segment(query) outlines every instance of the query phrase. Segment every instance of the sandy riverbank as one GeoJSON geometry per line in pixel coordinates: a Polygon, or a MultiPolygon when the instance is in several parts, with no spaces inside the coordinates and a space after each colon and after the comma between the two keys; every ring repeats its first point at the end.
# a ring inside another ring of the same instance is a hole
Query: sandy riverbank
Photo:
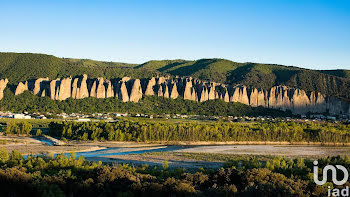
{"type": "Polygon", "coordinates": [[[311,157],[318,156],[322,157],[326,156],[345,155],[350,155],[350,147],[346,147],[334,146],[335,147],[327,146],[301,145],[224,145],[220,146],[216,145],[210,146],[201,146],[193,147],[182,150],[177,150],[176,152],[202,153],[232,154],[239,155],[264,155],[273,156],[296,157],[311,157]]]}
{"type": "Polygon", "coordinates": [[[20,145],[4,145],[0,146],[1,147],[3,147],[9,152],[13,151],[11,150],[16,150],[20,152],[24,155],[33,154],[43,154],[54,153],[52,154],[60,153],[81,152],[94,151],[98,150],[105,149],[105,147],[93,146],[85,145],[69,146],[71,145],[63,146],[55,146],[41,145],[31,144],[29,145],[24,144],[20,145]]]}
{"type": "Polygon", "coordinates": [[[17,150],[24,154],[64,153],[75,152],[86,157],[90,161],[99,161],[117,163],[142,164],[161,166],[166,158],[170,165],[174,167],[194,168],[203,167],[217,168],[221,166],[224,160],[209,161],[198,157],[193,158],[183,156],[186,154],[206,154],[236,156],[269,156],[267,157],[279,156],[289,158],[295,158],[299,157],[308,158],[312,158],[341,155],[350,155],[350,147],[346,146],[320,146],[320,144],[313,144],[307,145],[303,144],[295,145],[290,145],[289,143],[267,144],[236,144],[232,145],[233,142],[194,142],[190,143],[178,142],[178,145],[166,145],[162,143],[112,142],[75,141],[70,141],[62,146],[49,146],[34,138],[26,137],[15,137],[19,142],[4,145],[0,145],[0,147],[5,147],[7,151],[17,150]]]}
{"type": "Polygon", "coordinates": [[[157,141],[153,143],[156,143],[168,145],[299,145],[320,146],[346,146],[350,147],[350,143],[335,143],[329,142],[325,143],[317,142],[298,142],[278,141],[227,141],[223,142],[215,141],[157,141]]]}
{"type": "MultiPolygon", "coordinates": [[[[115,151],[112,150],[104,152],[102,156],[95,155],[92,157],[88,157],[87,160],[92,161],[100,161],[112,163],[126,163],[139,165],[144,164],[152,166],[161,166],[165,160],[168,160],[169,165],[173,167],[196,168],[201,167],[216,168],[221,167],[224,161],[231,157],[240,158],[253,156],[261,158],[271,158],[278,156],[292,159],[301,157],[311,159],[322,157],[341,155],[341,156],[350,155],[350,147],[337,147],[294,145],[213,145],[209,146],[185,146],[175,149],[171,149],[172,146],[166,147],[170,151],[156,152],[148,152],[141,154],[118,154],[114,155],[115,151]]],[[[132,150],[150,150],[150,147],[146,147],[142,148],[124,148],[117,150],[118,153],[131,151],[132,150]]]]}
{"type": "Polygon", "coordinates": [[[219,168],[223,166],[224,161],[208,161],[192,159],[181,156],[175,155],[171,153],[165,153],[163,154],[148,154],[122,155],[118,155],[98,157],[91,157],[85,158],[89,161],[101,161],[107,163],[125,164],[126,163],[130,165],[145,165],[162,167],[165,160],[167,160],[170,168],[184,168],[188,169],[199,168],[203,167],[206,168],[219,168]]]}

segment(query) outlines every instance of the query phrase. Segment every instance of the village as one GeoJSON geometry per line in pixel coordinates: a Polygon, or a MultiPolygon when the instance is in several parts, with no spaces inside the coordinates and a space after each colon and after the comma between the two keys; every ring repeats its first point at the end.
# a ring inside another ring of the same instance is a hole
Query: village
{"type": "Polygon", "coordinates": [[[252,117],[254,116],[215,116],[197,115],[175,114],[161,114],[153,115],[155,114],[132,113],[122,113],[118,112],[108,113],[94,113],[90,114],[80,113],[61,113],[57,114],[49,113],[33,113],[25,112],[21,113],[5,112],[0,111],[0,119],[56,119],[61,120],[82,122],[91,121],[98,121],[102,120],[108,122],[113,122],[117,121],[121,117],[147,118],[150,119],[176,119],[193,120],[197,120],[220,121],[218,120],[233,122],[252,122],[256,121],[277,122],[289,122],[293,121],[298,122],[317,122],[350,123],[350,117],[346,115],[333,116],[320,114],[302,115],[297,116],[293,117],[284,117],[262,116],[252,117]]]}

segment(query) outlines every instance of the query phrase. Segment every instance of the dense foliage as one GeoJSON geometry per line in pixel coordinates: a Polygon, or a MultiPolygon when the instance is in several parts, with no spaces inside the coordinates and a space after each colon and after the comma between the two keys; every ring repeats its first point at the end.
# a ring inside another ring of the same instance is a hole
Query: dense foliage
{"type": "MultiPolygon", "coordinates": [[[[118,165],[108,166],[101,163],[87,162],[82,156],[76,159],[74,152],[70,157],[60,154],[55,157],[49,156],[28,156],[25,160],[19,152],[14,151],[9,155],[4,149],[0,149],[0,188],[2,196],[84,196],[89,197],[102,196],[287,196],[323,196],[327,194],[327,186],[338,187],[329,182],[322,186],[314,185],[312,177],[312,161],[300,159],[289,160],[281,158],[276,158],[266,161],[261,161],[254,158],[249,158],[242,160],[228,161],[222,169],[199,169],[189,172],[184,169],[150,167],[146,165],[135,167],[127,165],[118,165]]],[[[319,166],[323,168],[327,164],[335,164],[342,165],[349,169],[350,161],[348,157],[319,158],[319,166]]],[[[349,186],[348,181],[344,186],[349,186]]]]}
{"type": "Polygon", "coordinates": [[[48,77],[51,79],[55,79],[60,77],[75,76],[84,74],[88,74],[92,78],[102,77],[111,78],[121,78],[125,76],[131,76],[137,78],[150,77],[156,72],[148,72],[143,69],[133,69],[134,65],[130,64],[111,62],[105,62],[82,59],[78,59],[58,58],[51,55],[23,53],[0,53],[0,79],[5,78],[9,78],[9,84],[16,85],[21,81],[40,78],[41,77],[48,77]]]}
{"type": "Polygon", "coordinates": [[[220,100],[213,100],[205,102],[198,102],[186,100],[180,98],[176,99],[172,99],[154,96],[146,96],[137,103],[131,102],[124,103],[116,98],[99,99],[91,97],[83,99],[69,99],[62,101],[52,100],[47,97],[39,97],[34,95],[27,91],[20,95],[16,96],[10,91],[7,89],[5,92],[5,96],[0,102],[0,111],[4,111],[7,110],[15,112],[29,111],[30,112],[52,112],[54,113],[67,112],[65,113],[80,112],[94,113],[99,112],[130,112],[152,114],[189,114],[212,115],[226,115],[240,116],[244,115],[253,116],[265,115],[282,116],[291,116],[291,112],[283,112],[279,110],[269,109],[261,107],[253,107],[238,103],[227,103],[220,100]]]}
{"type": "Polygon", "coordinates": [[[192,76],[199,79],[231,84],[242,84],[259,88],[268,89],[275,85],[286,85],[292,87],[296,87],[308,91],[315,91],[330,95],[336,96],[349,101],[350,99],[350,71],[346,70],[337,70],[325,71],[309,70],[300,68],[269,64],[247,63],[238,63],[223,59],[202,59],[194,61],[178,60],[172,60],[150,61],[139,65],[78,59],[58,58],[50,55],[21,53],[0,53],[0,78],[8,78],[10,84],[15,85],[20,81],[42,77],[48,77],[53,80],[58,77],[75,76],[84,74],[88,74],[90,78],[103,77],[111,79],[120,78],[126,76],[130,76],[136,78],[147,78],[161,73],[166,74],[184,76],[192,76]]]}
{"type": "Polygon", "coordinates": [[[7,122],[5,131],[3,132],[6,134],[15,134],[20,135],[22,134],[29,135],[32,129],[32,125],[26,121],[17,122],[8,121],[10,122],[7,122]]]}
{"type": "Polygon", "coordinates": [[[298,123],[294,122],[286,123],[282,122],[278,123],[259,123],[253,124],[231,123],[222,122],[208,123],[202,123],[202,124],[187,122],[180,123],[166,122],[142,121],[122,120],[116,123],[100,122],[68,122],[50,123],[50,135],[69,139],[86,140],[105,140],[128,141],[221,141],[267,141],[308,142],[319,142],[324,143],[329,142],[350,143],[350,125],[340,124],[328,124],[298,123]]]}

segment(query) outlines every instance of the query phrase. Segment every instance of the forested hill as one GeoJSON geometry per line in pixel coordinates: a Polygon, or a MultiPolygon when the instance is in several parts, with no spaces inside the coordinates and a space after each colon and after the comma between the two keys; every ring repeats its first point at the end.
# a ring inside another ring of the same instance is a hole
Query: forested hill
{"type": "Polygon", "coordinates": [[[266,89],[276,85],[284,85],[299,88],[308,91],[316,91],[328,95],[335,96],[350,101],[350,70],[310,70],[301,68],[271,64],[245,63],[239,63],[223,59],[202,59],[194,61],[178,60],[172,60],[150,61],[140,65],[111,62],[104,62],[91,60],[81,59],[58,58],[52,55],[21,53],[0,53],[0,78],[9,78],[9,84],[16,84],[20,81],[42,77],[48,77],[52,79],[60,77],[73,76],[81,75],[85,73],[91,78],[101,77],[112,78],[121,78],[125,76],[130,76],[134,78],[148,78],[152,76],[161,74],[185,76],[192,76],[199,79],[230,84],[241,84],[266,89]]]}
{"type": "Polygon", "coordinates": [[[59,58],[51,55],[24,53],[0,53],[0,79],[4,78],[8,78],[10,84],[18,85],[18,82],[43,77],[48,77],[51,79],[56,79],[56,78],[86,74],[91,78],[103,77],[110,78],[117,78],[127,76],[135,77],[136,78],[151,77],[153,73],[148,73],[143,70],[145,69],[133,69],[133,67],[137,65],[122,63],[110,62],[106,62],[83,59],[59,58]]]}

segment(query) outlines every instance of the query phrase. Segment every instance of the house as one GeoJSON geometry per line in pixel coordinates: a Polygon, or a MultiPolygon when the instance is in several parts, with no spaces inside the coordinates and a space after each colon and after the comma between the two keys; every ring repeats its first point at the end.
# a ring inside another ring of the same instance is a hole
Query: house
{"type": "Polygon", "coordinates": [[[81,118],[74,121],[79,122],[87,122],[91,121],[91,119],[85,118],[81,118]]]}
{"type": "Polygon", "coordinates": [[[13,117],[15,119],[31,119],[31,116],[23,114],[14,114],[13,117]]]}

